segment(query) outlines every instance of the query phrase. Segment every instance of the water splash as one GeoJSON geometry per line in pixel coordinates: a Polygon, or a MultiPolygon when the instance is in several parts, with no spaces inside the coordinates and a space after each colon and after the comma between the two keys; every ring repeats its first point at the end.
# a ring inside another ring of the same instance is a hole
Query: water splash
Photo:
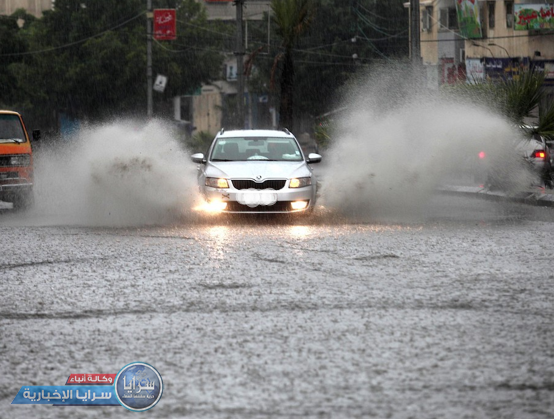
{"type": "Polygon", "coordinates": [[[107,226],[120,226],[168,223],[190,215],[190,210],[198,196],[196,183],[195,168],[181,144],[177,141],[175,133],[162,122],[154,120],[146,124],[128,120],[84,127],[72,138],[60,140],[54,146],[46,148],[38,153],[35,171],[35,182],[36,206],[29,216],[41,219],[48,219],[53,223],[107,226]]]}
{"type": "Polygon", "coordinates": [[[327,166],[324,177],[321,203],[345,214],[369,216],[373,219],[409,221],[424,219],[429,206],[430,199],[441,184],[461,181],[478,183],[477,174],[485,175],[489,167],[481,167],[487,163],[478,161],[478,153],[486,149],[487,156],[494,156],[500,164],[494,166],[508,188],[517,189],[532,183],[530,172],[522,164],[522,158],[516,154],[512,145],[517,139],[517,130],[504,118],[483,106],[470,103],[452,94],[447,95],[425,89],[414,73],[396,66],[375,69],[367,79],[350,90],[345,101],[348,111],[338,122],[333,145],[326,154],[327,166]]]}

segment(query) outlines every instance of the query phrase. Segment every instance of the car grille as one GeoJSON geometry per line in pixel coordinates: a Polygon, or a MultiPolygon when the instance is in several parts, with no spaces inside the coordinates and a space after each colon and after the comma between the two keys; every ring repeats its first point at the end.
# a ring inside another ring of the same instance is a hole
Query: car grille
{"type": "Polygon", "coordinates": [[[283,179],[275,180],[268,180],[259,183],[252,180],[233,179],[232,183],[235,188],[241,190],[253,188],[254,189],[271,189],[278,190],[283,189],[287,181],[283,179]]]}
{"type": "Polygon", "coordinates": [[[250,207],[233,201],[227,203],[227,206],[224,212],[291,212],[291,201],[279,201],[272,205],[259,205],[255,207],[250,207]]]}
{"type": "Polygon", "coordinates": [[[4,172],[0,173],[0,180],[7,179],[14,179],[19,178],[19,173],[17,172],[4,172]]]}
{"type": "Polygon", "coordinates": [[[30,163],[30,155],[26,154],[16,154],[14,155],[6,155],[0,156],[0,167],[15,167],[13,166],[23,167],[28,166],[30,163]],[[12,164],[11,159],[12,157],[16,157],[24,159],[23,160],[22,164],[12,164]]]}

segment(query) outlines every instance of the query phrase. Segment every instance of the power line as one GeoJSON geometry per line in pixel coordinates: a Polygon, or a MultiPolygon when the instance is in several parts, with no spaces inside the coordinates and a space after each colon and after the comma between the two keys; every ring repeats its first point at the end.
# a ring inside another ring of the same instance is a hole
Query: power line
{"type": "MultiPolygon", "coordinates": [[[[346,57],[344,58],[349,58],[350,62],[339,62],[317,61],[295,60],[294,61],[295,63],[304,64],[315,64],[324,66],[328,65],[343,66],[359,66],[357,65],[364,66],[368,66],[371,64],[365,64],[358,61],[359,62],[354,62],[353,58],[351,57],[346,57]]],[[[260,58],[268,60],[273,60],[273,58],[272,57],[264,56],[259,56],[260,58]]]]}
{"type": "Polygon", "coordinates": [[[370,14],[375,17],[379,18],[383,20],[394,22],[398,20],[396,19],[386,18],[379,15],[371,11],[361,4],[358,4],[357,6],[370,14]]]}
{"type": "Polygon", "coordinates": [[[177,22],[190,26],[203,30],[207,32],[214,33],[226,38],[234,39],[234,34],[230,34],[206,28],[202,26],[193,24],[194,23],[186,22],[181,20],[177,20],[177,22]]]}
{"type": "Polygon", "coordinates": [[[306,64],[314,64],[326,66],[328,65],[343,66],[370,66],[370,64],[365,64],[357,62],[352,62],[336,63],[330,62],[332,63],[326,62],[305,61],[295,61],[295,63],[306,64]]]}
{"type": "Polygon", "coordinates": [[[377,25],[370,21],[367,17],[363,15],[357,10],[356,9],[356,13],[359,18],[368,26],[375,31],[387,36],[391,36],[392,35],[384,31],[377,25]]]}
{"type": "MultiPolygon", "coordinates": [[[[211,48],[206,48],[191,46],[190,45],[185,48],[180,50],[176,50],[169,48],[168,48],[160,42],[154,38],[153,37],[154,42],[161,48],[169,52],[176,53],[187,52],[185,51],[195,50],[206,51],[224,53],[231,53],[231,51],[219,51],[215,49],[211,48]]],[[[175,43],[173,45],[179,46],[183,46],[185,45],[175,43]]]]}
{"type": "Polygon", "coordinates": [[[105,30],[96,34],[83,39],[66,44],[57,47],[53,47],[42,50],[31,51],[16,53],[0,54],[0,56],[18,56],[39,54],[54,51],[71,47],[85,42],[89,40],[100,36],[108,32],[121,27],[135,20],[140,17],[146,13],[146,10],[137,15],[115,26],[105,30]]]}
{"type": "Polygon", "coordinates": [[[348,38],[350,39],[335,42],[330,44],[328,44],[312,47],[307,48],[303,49],[299,49],[299,50],[306,51],[328,47],[333,46],[344,43],[352,42],[352,38],[348,38]]]}
{"type": "MultiPolygon", "coordinates": [[[[554,33],[546,33],[544,34],[529,35],[527,34],[523,35],[501,36],[494,37],[478,38],[468,38],[458,35],[462,40],[471,41],[480,41],[498,39],[503,39],[524,38],[543,37],[550,36],[554,35],[554,33]]],[[[429,40],[421,40],[421,42],[447,42],[460,41],[460,39],[433,39],[429,40]]]]}

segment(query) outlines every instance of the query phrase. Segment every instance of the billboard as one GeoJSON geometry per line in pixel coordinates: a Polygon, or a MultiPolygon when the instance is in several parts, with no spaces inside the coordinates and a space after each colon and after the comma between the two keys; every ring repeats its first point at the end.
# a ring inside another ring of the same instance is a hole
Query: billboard
{"type": "Polygon", "coordinates": [[[176,40],[176,9],[154,9],[154,39],[159,40],[176,40]]]}
{"type": "Polygon", "coordinates": [[[482,30],[480,20],[480,11],[478,0],[457,0],[456,5],[458,24],[460,30],[460,34],[464,37],[469,39],[482,38],[482,30]]]}
{"type": "Polygon", "coordinates": [[[550,30],[554,29],[554,7],[543,3],[537,4],[514,4],[514,19],[515,23],[514,30],[550,30]]]}
{"type": "Polygon", "coordinates": [[[494,58],[484,57],[485,65],[485,73],[487,80],[516,80],[520,77],[521,73],[529,70],[530,65],[530,61],[528,57],[518,58],[494,58]]]}

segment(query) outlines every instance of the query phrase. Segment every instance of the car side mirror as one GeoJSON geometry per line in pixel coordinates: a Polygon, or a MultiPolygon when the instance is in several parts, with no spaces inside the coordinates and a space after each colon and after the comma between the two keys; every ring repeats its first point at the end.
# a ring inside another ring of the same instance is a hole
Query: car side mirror
{"type": "Polygon", "coordinates": [[[191,156],[192,161],[195,163],[203,164],[207,162],[206,161],[203,153],[196,153],[191,156]]]}
{"type": "Polygon", "coordinates": [[[33,130],[32,133],[32,137],[34,141],[39,141],[41,138],[41,131],[39,130],[33,130]]]}
{"type": "Polygon", "coordinates": [[[322,156],[318,154],[314,153],[310,153],[306,161],[309,163],[315,164],[316,163],[320,163],[322,159],[322,156]]]}

